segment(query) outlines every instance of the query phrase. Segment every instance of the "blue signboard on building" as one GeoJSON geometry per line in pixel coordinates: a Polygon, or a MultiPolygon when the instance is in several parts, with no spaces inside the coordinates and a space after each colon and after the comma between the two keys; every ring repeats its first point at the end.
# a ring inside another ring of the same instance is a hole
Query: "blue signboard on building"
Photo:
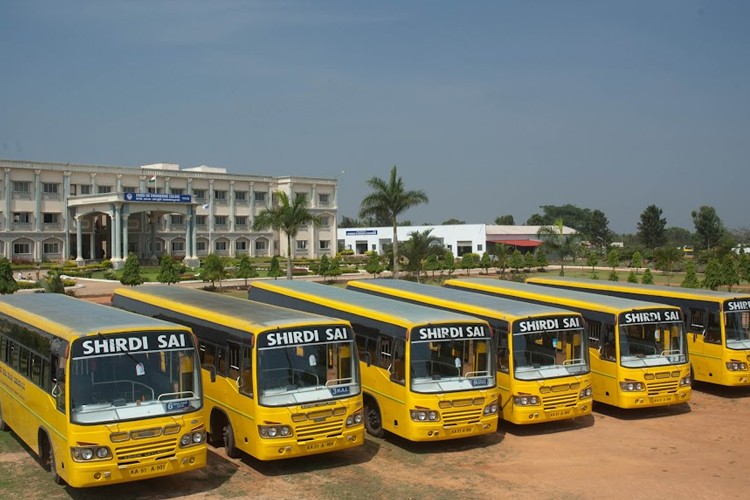
{"type": "Polygon", "coordinates": [[[345,236],[359,236],[372,235],[376,235],[378,234],[377,230],[371,229],[369,230],[347,230],[345,234],[347,235],[345,236]]]}
{"type": "Polygon", "coordinates": [[[188,203],[192,202],[192,196],[188,194],[177,194],[155,193],[124,193],[124,200],[130,202],[155,202],[178,203],[188,203]]]}

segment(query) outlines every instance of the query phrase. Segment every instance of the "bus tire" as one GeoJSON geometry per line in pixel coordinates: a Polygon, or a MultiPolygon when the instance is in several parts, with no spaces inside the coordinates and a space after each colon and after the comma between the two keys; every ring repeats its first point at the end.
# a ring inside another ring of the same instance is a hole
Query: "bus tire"
{"type": "Polygon", "coordinates": [[[48,436],[45,431],[40,431],[39,454],[40,461],[45,468],[48,467],[54,483],[58,485],[65,485],[66,483],[62,477],[57,473],[57,465],[53,448],[48,436]]]}
{"type": "Polygon", "coordinates": [[[384,436],[385,432],[382,425],[382,417],[378,405],[374,400],[367,398],[364,405],[364,422],[367,432],[374,437],[381,438],[384,436]]]}
{"type": "Polygon", "coordinates": [[[224,445],[225,451],[227,456],[231,458],[238,458],[240,454],[239,450],[235,447],[235,438],[233,430],[231,423],[227,423],[227,424],[223,429],[223,435],[224,445]]]}
{"type": "Polygon", "coordinates": [[[0,406],[0,431],[7,431],[10,429],[6,422],[4,421],[2,413],[2,406],[0,406]]]}

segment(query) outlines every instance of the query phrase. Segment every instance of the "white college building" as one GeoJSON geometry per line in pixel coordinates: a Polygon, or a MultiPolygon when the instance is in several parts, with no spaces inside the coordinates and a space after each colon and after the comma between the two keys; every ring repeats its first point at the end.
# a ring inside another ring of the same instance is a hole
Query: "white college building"
{"type": "Polygon", "coordinates": [[[250,231],[255,217],[263,209],[275,206],[277,190],[292,198],[300,193],[306,195],[310,210],[321,217],[322,223],[320,227],[308,226],[300,230],[291,250],[294,257],[318,258],[323,255],[335,255],[337,212],[337,179],[297,177],[280,177],[228,174],[225,169],[202,166],[182,169],[177,164],[159,163],[138,168],[75,164],[0,160],[3,175],[0,179],[0,255],[14,261],[42,262],[74,259],[81,264],[88,260],[111,259],[115,267],[120,267],[128,254],[133,253],[144,259],[160,256],[165,253],[185,260],[188,265],[197,266],[199,257],[212,253],[233,257],[245,254],[252,256],[289,255],[286,239],[271,229],[261,232],[250,231]]]}
{"type": "MultiPolygon", "coordinates": [[[[491,225],[487,224],[462,224],[452,225],[397,226],[397,237],[399,242],[403,242],[409,239],[411,233],[431,230],[430,235],[438,238],[438,242],[452,252],[455,258],[467,253],[483,254],[489,245],[500,243],[522,249],[533,249],[543,242],[536,237],[540,226],[491,225]]],[[[368,228],[340,228],[337,233],[339,249],[353,250],[355,254],[363,254],[368,251],[374,251],[380,254],[384,253],[384,248],[391,245],[393,233],[393,227],[370,227],[368,228]]],[[[575,230],[563,226],[563,235],[575,234],[575,230]]]]}

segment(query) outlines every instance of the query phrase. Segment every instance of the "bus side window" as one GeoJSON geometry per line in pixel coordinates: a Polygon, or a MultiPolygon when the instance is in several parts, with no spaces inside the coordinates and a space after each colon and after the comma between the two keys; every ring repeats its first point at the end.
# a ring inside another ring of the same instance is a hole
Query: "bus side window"
{"type": "Polygon", "coordinates": [[[709,310],[707,317],[707,321],[705,333],[705,342],[715,344],[721,344],[721,330],[719,318],[717,313],[709,310]]]}
{"type": "Polygon", "coordinates": [[[391,380],[403,385],[405,384],[405,345],[403,340],[396,340],[394,347],[391,377],[391,380]]]}
{"type": "Polygon", "coordinates": [[[689,314],[690,330],[695,333],[704,333],[705,329],[705,311],[691,308],[689,310],[689,314]]]}
{"type": "Polygon", "coordinates": [[[389,337],[380,337],[377,362],[378,366],[383,368],[390,369],[392,364],[392,339],[389,337]]]}
{"type": "Polygon", "coordinates": [[[227,354],[226,349],[222,348],[223,347],[219,347],[215,349],[217,354],[216,358],[217,360],[216,366],[217,370],[217,374],[227,376],[227,367],[226,358],[227,354]]]}
{"type": "Polygon", "coordinates": [[[505,373],[509,373],[509,351],[508,336],[507,332],[500,331],[497,336],[498,341],[497,356],[497,364],[498,370],[505,373]]]}
{"type": "Polygon", "coordinates": [[[254,392],[253,391],[252,375],[253,371],[252,358],[252,348],[248,346],[243,346],[241,349],[241,356],[242,354],[240,378],[241,382],[240,388],[240,392],[248,396],[253,397],[254,392]]]}
{"type": "Polygon", "coordinates": [[[229,354],[228,373],[228,377],[233,380],[238,381],[238,386],[243,381],[239,380],[240,374],[240,348],[238,344],[229,343],[228,348],[229,354]]]}

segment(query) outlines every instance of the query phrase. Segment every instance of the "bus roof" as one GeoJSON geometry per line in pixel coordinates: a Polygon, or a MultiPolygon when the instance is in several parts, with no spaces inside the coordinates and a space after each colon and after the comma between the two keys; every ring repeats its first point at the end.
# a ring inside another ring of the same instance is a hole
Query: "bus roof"
{"type": "Polygon", "coordinates": [[[90,334],[156,330],[188,330],[184,327],[164,321],[93,303],[59,294],[35,294],[8,295],[0,297],[0,313],[13,318],[30,326],[70,341],[90,334]]]}
{"type": "Polygon", "coordinates": [[[411,281],[387,279],[364,279],[349,281],[347,286],[354,289],[379,291],[384,290],[397,292],[404,299],[422,302],[428,302],[433,306],[453,309],[457,306],[464,308],[464,313],[509,321],[525,318],[540,316],[565,315],[579,315],[568,310],[552,306],[540,305],[500,297],[478,294],[466,291],[416,283],[411,281]]]}
{"type": "Polygon", "coordinates": [[[112,303],[117,305],[118,297],[125,297],[145,303],[168,308],[176,312],[235,329],[255,333],[271,328],[323,324],[349,324],[345,321],[338,319],[257,302],[184,287],[161,285],[147,285],[138,287],[120,288],[115,290],[112,303]]]}
{"type": "Polygon", "coordinates": [[[460,286],[463,282],[490,292],[494,289],[513,294],[520,299],[529,299],[533,295],[539,295],[552,299],[561,306],[568,306],[586,309],[593,309],[590,304],[594,304],[597,311],[614,314],[639,309],[653,309],[657,308],[680,309],[674,306],[646,301],[626,299],[594,293],[574,291],[537,285],[500,280],[495,280],[479,278],[463,278],[447,280],[445,286],[460,286]]]}
{"type": "Polygon", "coordinates": [[[412,304],[392,299],[379,297],[331,286],[298,280],[289,280],[285,281],[256,281],[252,283],[250,291],[251,298],[253,289],[279,293],[307,300],[311,300],[320,305],[336,308],[343,305],[347,308],[347,312],[372,319],[408,328],[418,324],[435,323],[486,323],[482,320],[471,316],[412,304]]]}
{"type": "Polygon", "coordinates": [[[625,292],[636,291],[645,295],[657,297],[662,296],[685,299],[709,301],[720,301],[740,299],[750,300],[750,294],[686,288],[661,285],[651,285],[632,283],[625,283],[578,278],[552,277],[535,277],[526,279],[528,283],[542,283],[572,285],[578,283],[590,288],[606,290],[607,289],[620,290],[625,292]]]}

